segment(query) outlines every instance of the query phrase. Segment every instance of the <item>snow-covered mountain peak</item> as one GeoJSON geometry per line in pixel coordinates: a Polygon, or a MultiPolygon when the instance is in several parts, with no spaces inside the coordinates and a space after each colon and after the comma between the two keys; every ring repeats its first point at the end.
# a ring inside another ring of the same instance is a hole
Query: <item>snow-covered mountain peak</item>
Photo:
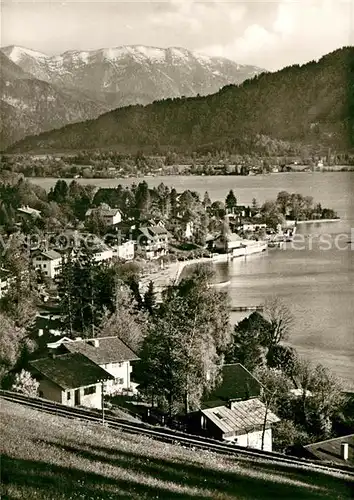
{"type": "Polygon", "coordinates": [[[35,59],[39,59],[43,60],[51,57],[41,52],[19,46],[12,45],[1,49],[10,60],[17,64],[21,62],[22,59],[27,56],[35,59]]]}

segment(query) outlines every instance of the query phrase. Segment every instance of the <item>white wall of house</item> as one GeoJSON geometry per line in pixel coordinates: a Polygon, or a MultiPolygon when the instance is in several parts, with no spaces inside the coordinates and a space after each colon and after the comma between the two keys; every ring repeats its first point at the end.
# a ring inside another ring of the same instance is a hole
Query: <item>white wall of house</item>
{"type": "Polygon", "coordinates": [[[120,223],[122,219],[121,213],[118,210],[115,215],[110,215],[108,216],[103,214],[103,218],[106,224],[110,225],[114,225],[120,223]]]}
{"type": "Polygon", "coordinates": [[[109,380],[105,382],[105,393],[109,394],[118,393],[125,389],[129,389],[131,385],[130,376],[132,371],[132,367],[128,361],[119,362],[99,365],[109,373],[115,377],[115,380],[109,380]]]}
{"type": "Polygon", "coordinates": [[[78,406],[75,397],[75,392],[78,391],[78,397],[79,405],[91,408],[102,409],[102,387],[101,383],[97,383],[86,387],[81,387],[76,389],[72,389],[62,392],[62,403],[68,406],[78,406]]]}
{"type": "Polygon", "coordinates": [[[1,279],[0,277],[0,299],[6,295],[8,291],[9,287],[10,281],[9,279],[1,279]]]}
{"type": "Polygon", "coordinates": [[[194,226],[193,222],[187,222],[185,226],[185,236],[187,239],[192,238],[194,230],[194,226]]]}
{"type": "Polygon", "coordinates": [[[40,255],[38,256],[33,257],[32,263],[33,267],[37,270],[41,270],[45,276],[48,276],[49,278],[53,278],[59,273],[60,269],[61,258],[55,259],[49,259],[40,255]]]}
{"type": "Polygon", "coordinates": [[[124,260],[133,260],[135,255],[135,243],[132,241],[128,241],[126,242],[125,242],[120,245],[113,248],[113,255],[117,257],[124,260]]]}
{"type": "MultiPolygon", "coordinates": [[[[40,380],[39,391],[40,396],[51,401],[57,402],[72,407],[76,406],[75,395],[76,389],[64,390],[49,380],[44,378],[45,379],[40,380]]],[[[83,387],[78,388],[79,394],[79,405],[91,408],[101,409],[102,400],[101,383],[98,383],[91,386],[83,387]]]]}
{"type": "MultiPolygon", "coordinates": [[[[256,431],[246,434],[225,438],[226,441],[234,442],[236,444],[240,446],[249,447],[257,449],[262,449],[262,431],[256,431]]],[[[265,430],[264,445],[264,451],[272,451],[272,429],[270,428],[265,430]]]]}
{"type": "Polygon", "coordinates": [[[101,262],[103,261],[112,259],[113,255],[113,251],[110,249],[106,249],[108,250],[103,250],[102,252],[98,252],[94,254],[94,257],[97,262],[101,262]]]}
{"type": "Polygon", "coordinates": [[[242,227],[243,231],[255,231],[261,229],[266,229],[266,224],[255,224],[249,223],[251,224],[243,224],[242,227]]]}

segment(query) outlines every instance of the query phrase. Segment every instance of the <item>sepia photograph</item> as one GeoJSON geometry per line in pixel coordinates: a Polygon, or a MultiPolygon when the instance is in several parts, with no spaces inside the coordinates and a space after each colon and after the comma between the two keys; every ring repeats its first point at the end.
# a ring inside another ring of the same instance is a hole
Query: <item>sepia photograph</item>
{"type": "Polygon", "coordinates": [[[0,497],[5,500],[271,500],[352,499],[354,495],[354,0],[0,0],[0,497]]]}

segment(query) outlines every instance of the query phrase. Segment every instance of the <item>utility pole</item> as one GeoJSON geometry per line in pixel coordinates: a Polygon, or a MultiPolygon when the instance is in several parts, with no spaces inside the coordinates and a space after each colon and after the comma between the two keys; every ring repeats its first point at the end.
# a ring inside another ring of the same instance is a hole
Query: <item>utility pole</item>
{"type": "Polygon", "coordinates": [[[104,382],[102,379],[101,384],[101,397],[102,415],[102,424],[103,426],[105,422],[104,405],[104,382]]]}

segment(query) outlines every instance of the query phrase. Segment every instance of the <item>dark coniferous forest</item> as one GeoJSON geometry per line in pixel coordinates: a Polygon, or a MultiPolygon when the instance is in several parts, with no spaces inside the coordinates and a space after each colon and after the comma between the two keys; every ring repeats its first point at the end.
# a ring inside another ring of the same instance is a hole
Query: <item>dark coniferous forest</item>
{"type": "Polygon", "coordinates": [[[152,153],[163,151],[169,148],[177,151],[224,150],[240,153],[252,152],[274,154],[280,153],[285,144],[292,144],[296,148],[309,148],[317,150],[328,147],[344,152],[354,149],[354,47],[346,47],[322,57],[318,62],[313,61],[301,66],[294,65],[273,73],[263,73],[238,86],[228,85],[215,94],[205,97],[168,99],[145,106],[130,106],[109,112],[96,119],[72,125],[24,139],[10,148],[9,152],[42,151],[56,151],[103,148],[133,151],[141,148],[152,153]]]}

